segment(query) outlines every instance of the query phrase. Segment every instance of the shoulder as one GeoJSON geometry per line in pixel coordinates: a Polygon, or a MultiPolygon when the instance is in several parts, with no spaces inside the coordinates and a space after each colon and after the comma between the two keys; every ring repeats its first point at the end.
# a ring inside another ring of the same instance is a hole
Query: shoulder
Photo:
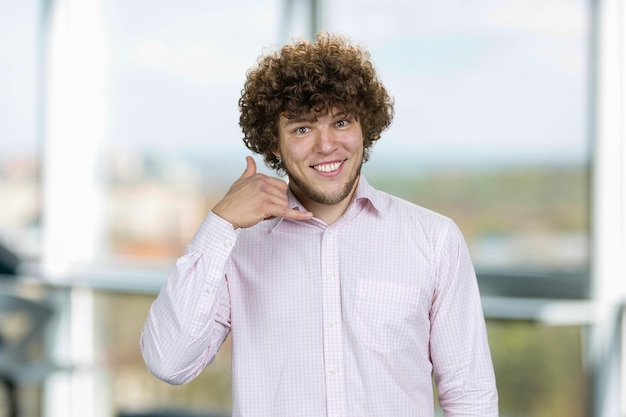
{"type": "Polygon", "coordinates": [[[466,244],[461,230],[453,219],[444,214],[380,190],[376,190],[379,216],[376,216],[386,225],[386,229],[396,233],[406,239],[415,239],[423,243],[427,243],[434,251],[442,250],[446,247],[450,248],[466,244]]]}
{"type": "Polygon", "coordinates": [[[453,221],[443,214],[434,211],[418,204],[373,187],[369,183],[365,178],[362,178],[357,191],[357,198],[363,198],[367,199],[379,214],[383,218],[402,221],[415,221],[419,223],[438,225],[450,225],[453,221]]]}
{"type": "Polygon", "coordinates": [[[431,228],[456,228],[456,224],[451,218],[444,214],[433,210],[418,204],[380,190],[376,190],[382,214],[391,218],[431,228]]]}

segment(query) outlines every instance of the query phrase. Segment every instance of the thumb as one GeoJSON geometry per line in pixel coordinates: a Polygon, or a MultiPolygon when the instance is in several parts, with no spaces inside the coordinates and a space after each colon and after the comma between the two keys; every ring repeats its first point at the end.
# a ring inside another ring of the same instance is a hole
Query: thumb
{"type": "Polygon", "coordinates": [[[256,174],[256,163],[253,157],[247,155],[246,160],[247,165],[245,170],[240,178],[247,178],[256,174]]]}

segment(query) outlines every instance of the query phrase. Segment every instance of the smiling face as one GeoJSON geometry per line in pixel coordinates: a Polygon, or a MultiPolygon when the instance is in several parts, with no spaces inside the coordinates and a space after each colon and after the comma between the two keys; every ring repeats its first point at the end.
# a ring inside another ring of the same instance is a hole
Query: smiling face
{"type": "Polygon", "coordinates": [[[308,117],[287,118],[283,114],[278,121],[279,147],[273,153],[281,159],[285,171],[289,177],[291,190],[304,206],[313,213],[332,210],[340,216],[349,204],[357,183],[363,161],[363,135],[360,123],[352,115],[340,114],[331,111],[312,120],[308,117]]]}

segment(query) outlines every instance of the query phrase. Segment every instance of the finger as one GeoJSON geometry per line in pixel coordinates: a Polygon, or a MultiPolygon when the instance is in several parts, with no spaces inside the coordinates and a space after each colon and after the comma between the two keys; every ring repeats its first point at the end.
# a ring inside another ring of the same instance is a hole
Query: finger
{"type": "Polygon", "coordinates": [[[294,220],[308,220],[313,217],[313,213],[306,211],[302,210],[294,209],[282,205],[270,214],[276,217],[277,216],[294,220]]]}
{"type": "Polygon", "coordinates": [[[282,217],[294,220],[301,221],[308,220],[312,218],[314,214],[308,211],[304,211],[295,209],[288,209],[283,213],[282,217]]]}
{"type": "Polygon", "coordinates": [[[266,189],[268,193],[277,195],[284,199],[286,205],[287,198],[286,193],[288,188],[288,184],[284,181],[277,178],[267,177],[265,178],[267,187],[266,189]]]}
{"type": "Polygon", "coordinates": [[[261,219],[266,220],[272,219],[277,217],[281,217],[296,220],[308,220],[312,218],[313,214],[305,210],[293,209],[289,207],[286,195],[282,194],[283,195],[275,195],[270,197],[270,200],[266,201],[265,208],[262,212],[261,219]]]}
{"type": "Polygon", "coordinates": [[[241,177],[239,178],[247,178],[252,176],[257,173],[256,172],[256,163],[254,159],[250,156],[246,156],[246,161],[247,165],[245,170],[241,177]]]}

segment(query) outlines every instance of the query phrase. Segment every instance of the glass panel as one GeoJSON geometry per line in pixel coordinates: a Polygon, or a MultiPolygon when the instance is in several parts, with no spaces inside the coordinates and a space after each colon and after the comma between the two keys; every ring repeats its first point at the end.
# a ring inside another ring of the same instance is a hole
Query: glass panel
{"type": "MultiPolygon", "coordinates": [[[[451,0],[436,2],[392,0],[388,2],[344,0],[326,4],[325,17],[330,30],[342,32],[368,46],[373,60],[396,103],[395,122],[377,145],[363,171],[375,186],[454,218],[464,233],[479,273],[494,270],[522,275],[531,270],[537,284],[551,272],[583,273],[588,269],[589,119],[588,99],[590,20],[589,3],[576,0],[529,1],[497,0],[473,3],[451,0]]],[[[501,416],[579,416],[588,415],[588,370],[583,368],[582,327],[550,327],[526,322],[489,320],[488,327],[499,391],[501,416]]]]}
{"type": "MultiPolygon", "coordinates": [[[[0,244],[23,260],[39,257],[40,245],[40,205],[39,201],[40,183],[39,179],[40,151],[38,140],[38,64],[39,2],[34,1],[0,2],[0,27],[2,31],[0,38],[0,212],[0,244]]],[[[0,251],[0,261],[6,261],[4,253],[0,251]]]]}
{"type": "Polygon", "coordinates": [[[585,270],[588,264],[588,168],[589,160],[587,91],[589,75],[588,71],[589,17],[586,3],[578,0],[525,1],[517,0],[490,0],[478,4],[452,0],[436,2],[393,0],[389,2],[343,0],[326,4],[325,15],[330,29],[345,33],[369,47],[374,62],[396,103],[395,123],[374,148],[371,160],[363,169],[375,185],[447,215],[457,221],[465,234],[478,268],[533,268],[560,270],[585,270]]]}
{"type": "MultiPolygon", "coordinates": [[[[238,101],[246,71],[265,47],[279,43],[283,2],[277,0],[213,2],[198,1],[170,2],[136,1],[131,2],[115,0],[105,3],[111,55],[109,135],[104,156],[107,214],[105,251],[100,256],[108,262],[146,262],[169,267],[171,259],[181,254],[204,216],[245,168],[245,150],[238,125],[238,101]]],[[[100,292],[96,294],[95,302],[98,357],[109,388],[112,408],[116,413],[168,409],[231,411],[230,338],[226,341],[217,358],[196,380],[182,386],[172,386],[158,380],[147,371],[138,348],[139,335],[154,296],[100,292]]]]}
{"type": "Polygon", "coordinates": [[[8,415],[12,411],[23,417],[41,416],[41,400],[42,386],[49,364],[44,362],[43,329],[37,331],[47,319],[38,308],[44,296],[37,288],[19,285],[1,274],[12,274],[19,263],[39,259],[41,250],[40,231],[41,208],[40,201],[41,182],[39,177],[41,161],[39,138],[39,45],[40,1],[25,0],[17,2],[0,1],[0,355],[0,416],[8,415]]]}
{"type": "MultiPolygon", "coordinates": [[[[396,101],[396,121],[378,144],[364,170],[374,185],[454,218],[465,234],[478,269],[519,267],[571,271],[585,270],[588,265],[588,164],[589,160],[587,92],[589,28],[587,4],[579,0],[526,1],[492,0],[471,5],[460,1],[427,2],[342,0],[323,4],[324,28],[344,33],[367,46],[385,84],[396,101]]],[[[190,1],[173,8],[166,3],[106,2],[112,57],[109,137],[104,164],[107,168],[107,240],[105,257],[120,259],[170,259],[179,255],[202,218],[243,169],[245,150],[239,139],[237,102],[245,73],[264,47],[280,43],[282,3],[237,1],[216,5],[190,1]],[[237,16],[235,22],[223,16],[237,16]]]]}
{"type": "Polygon", "coordinates": [[[95,309],[99,312],[95,326],[98,336],[96,357],[100,358],[98,365],[106,373],[110,396],[111,407],[117,415],[123,412],[172,409],[224,412],[230,412],[231,400],[230,336],[226,341],[213,363],[208,367],[194,380],[187,384],[180,386],[169,385],[152,376],[147,370],[138,348],[139,335],[154,295],[129,294],[98,292],[95,296],[95,309]]]}
{"type": "MultiPolygon", "coordinates": [[[[390,3],[342,1],[324,5],[326,28],[346,33],[369,48],[382,77],[396,101],[396,122],[376,147],[365,171],[375,185],[454,218],[465,232],[478,268],[528,267],[569,270],[588,267],[587,180],[588,175],[587,58],[587,6],[579,0],[555,0],[537,10],[534,3],[518,1],[492,1],[470,6],[456,1],[434,3],[395,1],[390,3]],[[357,20],[349,10],[361,9],[357,20]]],[[[205,213],[239,173],[245,151],[239,140],[236,103],[245,72],[263,47],[276,44],[280,30],[279,5],[241,2],[209,7],[192,1],[172,10],[165,5],[119,2],[107,3],[112,57],[110,135],[105,164],[108,169],[108,255],[125,258],[171,258],[179,254],[205,213]],[[219,16],[237,15],[237,25],[219,16]],[[244,22],[246,31],[235,30],[244,22]]]]}
{"type": "Polygon", "coordinates": [[[489,338],[499,392],[500,416],[556,417],[583,417],[589,415],[590,405],[589,390],[587,377],[588,369],[584,368],[582,359],[585,328],[577,326],[549,326],[524,322],[489,320],[488,325],[489,338]]]}
{"type": "MultiPolygon", "coordinates": [[[[488,320],[487,326],[499,397],[499,416],[504,417],[582,417],[590,415],[591,403],[589,381],[589,371],[581,360],[587,328],[576,326],[549,326],[531,322],[488,320]]],[[[436,405],[436,416],[443,416],[442,410],[436,405]]]]}
{"type": "Polygon", "coordinates": [[[278,43],[281,32],[282,2],[276,0],[252,1],[239,0],[226,2],[187,1],[180,3],[144,1],[111,1],[105,3],[111,50],[110,129],[105,158],[107,193],[106,257],[110,259],[169,259],[180,255],[206,213],[244,169],[246,152],[238,124],[238,101],[246,71],[265,47],[278,43]]]}
{"type": "MultiPolygon", "coordinates": [[[[365,171],[373,185],[454,218],[464,232],[478,268],[578,270],[587,268],[588,118],[587,107],[588,12],[586,3],[574,0],[532,1],[487,1],[476,4],[458,1],[429,2],[342,0],[324,3],[325,28],[343,32],[366,45],[396,103],[396,122],[375,147],[365,171]]],[[[279,43],[281,2],[227,2],[217,5],[200,2],[168,3],[112,1],[106,3],[112,55],[110,132],[104,163],[107,169],[107,259],[163,261],[165,265],[181,253],[204,215],[243,169],[246,151],[239,138],[237,102],[246,71],[265,46],[279,43]]],[[[583,416],[587,405],[581,343],[583,329],[576,327],[548,327],[522,322],[489,321],[489,332],[500,391],[502,416],[583,416]]],[[[99,355],[111,378],[112,398],[116,411],[171,406],[223,409],[230,405],[230,370],[228,345],[196,381],[180,388],[163,384],[147,373],[136,344],[153,295],[98,293],[96,308],[101,338],[99,355]]]]}

